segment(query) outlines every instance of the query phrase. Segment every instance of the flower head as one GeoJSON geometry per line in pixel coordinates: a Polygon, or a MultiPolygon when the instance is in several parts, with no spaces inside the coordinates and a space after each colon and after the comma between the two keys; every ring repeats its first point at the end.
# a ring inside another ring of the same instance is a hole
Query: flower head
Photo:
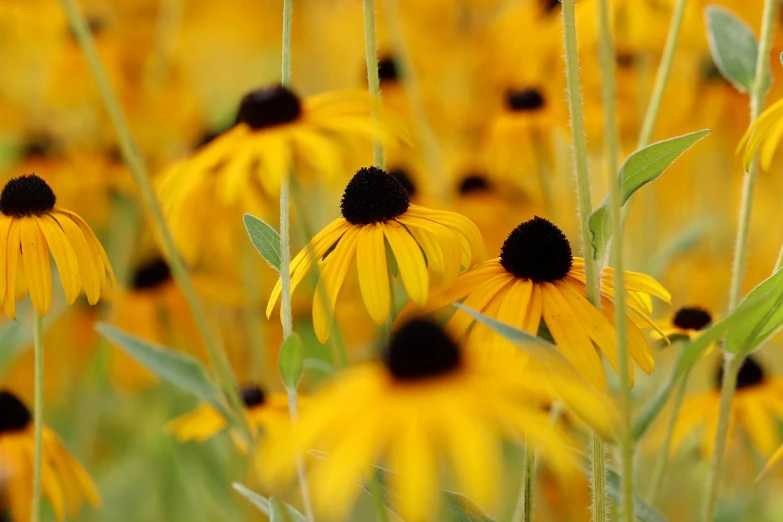
{"type": "MultiPolygon", "coordinates": [[[[347,184],[341,203],[342,217],[334,221],[312,239],[305,249],[294,258],[291,265],[292,291],[316,264],[320,264],[321,272],[313,304],[313,318],[316,335],[322,343],[329,338],[337,296],[355,259],[362,298],[371,317],[379,324],[383,324],[389,316],[391,305],[389,263],[387,256],[387,243],[396,262],[404,286],[412,302],[423,304],[427,301],[431,274],[447,284],[455,280],[462,267],[473,266],[483,255],[483,245],[479,231],[472,222],[458,214],[430,209],[411,204],[406,190],[394,177],[375,167],[361,168],[347,184]]],[[[271,313],[282,290],[279,281],[273,291],[267,307],[267,317],[271,313]]]]}
{"type": "MultiPolygon", "coordinates": [[[[501,249],[500,256],[479,265],[463,273],[450,285],[440,286],[432,291],[428,303],[417,310],[414,305],[408,305],[397,320],[402,322],[412,315],[429,313],[464,299],[463,305],[510,325],[536,335],[543,320],[560,350],[586,379],[601,390],[605,387],[604,367],[594,345],[600,349],[616,370],[618,362],[614,324],[614,292],[611,286],[611,277],[603,277],[601,284],[601,310],[596,308],[586,299],[586,280],[583,258],[573,257],[570,243],[560,229],[545,219],[536,217],[517,226],[509,235],[501,249]]],[[[653,372],[654,362],[649,346],[635,322],[653,323],[648,316],[648,303],[636,294],[654,295],[666,301],[670,299],[669,293],[650,277],[625,271],[626,287],[629,292],[629,311],[628,327],[630,351],[633,359],[647,373],[653,372]]],[[[475,325],[472,316],[458,310],[447,323],[448,331],[459,338],[470,335],[470,345],[482,356],[520,353],[513,345],[480,323],[475,325]]],[[[611,276],[611,269],[606,269],[607,276],[611,276]]]]}
{"type": "MultiPolygon", "coordinates": [[[[0,392],[0,476],[4,481],[10,515],[12,520],[31,520],[33,468],[32,458],[34,442],[32,415],[28,408],[13,394],[4,390],[0,392]]],[[[43,464],[42,473],[43,493],[49,500],[58,520],[74,519],[84,502],[96,507],[100,505],[98,493],[90,477],[78,462],[71,457],[57,436],[45,425],[43,431],[43,464]]]]}
{"type": "Polygon", "coordinates": [[[36,312],[42,316],[47,313],[51,302],[52,288],[50,253],[54,259],[58,269],[67,303],[72,304],[83,289],[90,304],[95,304],[99,299],[102,287],[109,282],[114,285],[114,275],[105,252],[103,248],[86,222],[76,214],[57,207],[54,193],[44,180],[34,174],[30,174],[9,180],[0,194],[0,243],[5,248],[0,258],[0,272],[6,276],[0,278],[0,294],[6,314],[15,319],[15,303],[18,293],[29,293],[36,312]]]}

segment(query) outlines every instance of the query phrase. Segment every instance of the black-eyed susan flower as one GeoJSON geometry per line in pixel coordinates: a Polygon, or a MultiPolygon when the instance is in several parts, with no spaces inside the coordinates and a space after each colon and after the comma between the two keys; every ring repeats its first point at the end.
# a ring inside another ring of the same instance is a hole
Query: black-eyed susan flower
{"type": "MultiPolygon", "coordinates": [[[[315,332],[320,342],[326,342],[330,335],[336,300],[348,272],[355,261],[363,300],[369,314],[380,326],[390,315],[391,299],[388,251],[392,254],[400,277],[410,299],[420,305],[427,303],[431,272],[441,278],[445,286],[452,283],[464,267],[472,266],[483,257],[483,245],[479,231],[471,221],[456,213],[434,210],[410,204],[408,193],[396,179],[377,167],[361,168],[346,185],[341,204],[342,217],[334,221],[316,235],[291,263],[291,286],[292,292],[317,262],[322,268],[313,303],[313,319],[315,332]]],[[[267,314],[269,318],[281,293],[279,280],[269,299],[267,314]]]]}
{"type": "MultiPolygon", "coordinates": [[[[768,373],[758,358],[749,355],[744,362],[738,373],[736,392],[732,403],[731,416],[729,422],[730,437],[736,437],[740,431],[747,436],[751,443],[761,455],[771,455],[780,443],[778,424],[783,418],[783,379],[768,373]]],[[[678,416],[672,436],[672,448],[679,448],[687,436],[697,430],[701,430],[701,449],[704,456],[711,456],[713,451],[720,406],[720,396],[723,377],[723,366],[720,365],[715,373],[713,386],[709,391],[686,398],[678,416]]]]}
{"type": "Polygon", "coordinates": [[[549,422],[546,412],[539,407],[544,390],[541,378],[534,375],[521,375],[519,367],[506,361],[500,364],[487,364],[465,357],[461,349],[440,326],[428,321],[414,320],[400,328],[386,349],[381,362],[354,367],[339,375],[311,399],[310,406],[293,425],[293,433],[268,442],[260,457],[272,484],[287,483],[293,476],[296,449],[321,451],[327,454],[323,462],[315,463],[310,475],[314,506],[329,519],[345,520],[350,507],[361,490],[356,483],[368,480],[374,465],[384,466],[394,473],[391,483],[395,511],[406,521],[437,520],[441,470],[449,469],[459,490],[485,508],[491,507],[497,497],[503,477],[501,450],[503,440],[520,442],[524,436],[545,462],[561,469],[569,466],[568,436],[549,422]]]}
{"type": "MultiPolygon", "coordinates": [[[[427,304],[418,310],[411,304],[403,310],[398,321],[415,314],[429,313],[464,299],[463,305],[507,324],[536,335],[543,320],[560,350],[587,380],[600,389],[605,388],[606,380],[601,358],[594,345],[598,346],[612,366],[617,369],[617,355],[611,270],[607,268],[601,283],[601,310],[596,309],[586,298],[586,278],[583,258],[573,257],[569,241],[559,228],[543,218],[537,217],[517,226],[502,245],[500,257],[485,262],[463,273],[451,284],[433,289],[427,304]]],[[[650,294],[669,302],[670,294],[650,276],[625,271],[625,284],[629,294],[628,305],[631,317],[627,321],[630,354],[644,372],[650,374],[655,366],[649,345],[635,322],[643,322],[653,325],[648,316],[649,302],[638,295],[650,294]]],[[[469,345],[490,355],[519,350],[484,325],[474,323],[473,317],[458,310],[446,324],[450,333],[458,338],[470,335],[469,345]]]]}
{"type": "MultiPolygon", "coordinates": [[[[249,385],[241,388],[240,395],[246,408],[246,413],[250,425],[260,434],[267,436],[272,433],[276,433],[282,428],[288,427],[290,420],[287,395],[283,393],[270,393],[255,385],[249,385]]],[[[207,404],[201,404],[194,410],[171,421],[166,428],[179,442],[203,442],[225,431],[228,427],[227,421],[223,415],[212,406],[207,404]]],[[[238,438],[234,442],[240,442],[238,438]]]]}
{"type": "MultiPolygon", "coordinates": [[[[12,393],[0,390],[0,478],[12,521],[26,521],[31,519],[34,441],[31,413],[25,405],[12,393]]],[[[49,501],[58,520],[75,519],[82,505],[86,503],[97,508],[100,504],[99,495],[93,482],[85,470],[68,452],[56,434],[47,427],[43,429],[43,454],[42,481],[43,493],[49,501]]]]}
{"type": "Polygon", "coordinates": [[[356,146],[375,139],[388,143],[392,136],[383,124],[370,116],[371,98],[363,91],[330,92],[301,100],[293,91],[281,86],[257,89],[245,95],[240,104],[235,125],[199,149],[190,157],[172,166],[162,177],[159,192],[173,234],[185,256],[192,259],[197,247],[200,227],[194,224],[194,218],[203,218],[207,224],[214,222],[214,207],[237,208],[244,212],[261,212],[277,197],[282,179],[295,172],[300,176],[318,175],[333,181],[342,170],[348,154],[355,151],[356,146]],[[207,214],[199,212],[205,207],[212,209],[207,214]]]}
{"type": "Polygon", "coordinates": [[[712,324],[713,319],[711,313],[704,308],[697,306],[686,306],[680,308],[665,322],[658,323],[659,330],[652,333],[652,337],[658,339],[667,339],[672,341],[682,339],[695,340],[706,328],[712,324]]]}
{"type": "Polygon", "coordinates": [[[55,195],[49,186],[38,176],[31,174],[12,179],[5,186],[0,194],[0,241],[4,250],[0,258],[0,292],[6,314],[13,319],[15,315],[17,294],[29,293],[34,307],[40,317],[48,312],[52,296],[52,282],[50,252],[57,266],[67,303],[72,304],[83,289],[91,306],[98,301],[102,289],[108,282],[114,284],[114,275],[105,251],[86,222],[74,213],[57,207],[55,195]]]}
{"type": "Polygon", "coordinates": [[[783,136],[783,99],[770,106],[750,125],[738,146],[738,151],[743,150],[743,163],[746,169],[749,169],[751,162],[757,153],[760,152],[760,162],[762,169],[766,170],[770,168],[773,158],[783,136]]]}

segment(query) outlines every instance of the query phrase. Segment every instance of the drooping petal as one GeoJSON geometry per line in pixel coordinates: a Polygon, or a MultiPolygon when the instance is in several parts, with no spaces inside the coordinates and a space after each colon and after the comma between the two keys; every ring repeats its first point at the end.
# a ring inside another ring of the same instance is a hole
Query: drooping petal
{"type": "Polygon", "coordinates": [[[19,221],[20,228],[23,265],[29,288],[31,300],[38,315],[42,317],[48,312],[51,301],[52,289],[51,266],[48,247],[44,236],[39,227],[35,218],[24,218],[19,221]]]}
{"type": "MultiPolygon", "coordinates": [[[[483,312],[490,302],[495,299],[502,290],[514,282],[514,278],[509,274],[503,273],[489,277],[480,287],[478,287],[463,301],[463,306],[477,312],[483,312]]],[[[455,339],[461,338],[475,320],[472,316],[461,310],[457,310],[447,323],[446,328],[455,339]]]]}
{"type": "MultiPolygon", "coordinates": [[[[74,213],[62,210],[57,210],[56,213],[64,213],[73,219],[76,223],[86,239],[95,260],[95,264],[98,269],[101,285],[105,282],[107,274],[112,286],[116,285],[116,281],[114,273],[107,255],[103,247],[88,224],[79,216],[74,213]]],[[[93,301],[89,304],[95,304],[93,301]]]]}
{"type": "Polygon", "coordinates": [[[434,210],[412,204],[406,212],[407,215],[418,217],[435,222],[453,229],[465,237],[470,245],[472,265],[482,261],[485,255],[484,245],[479,231],[475,224],[464,216],[453,212],[434,210]]]}
{"type": "Polygon", "coordinates": [[[44,215],[36,220],[45,238],[56,264],[68,305],[72,304],[78,296],[81,290],[81,282],[79,276],[79,270],[77,258],[72,247],[62,229],[56,220],[51,215],[44,215]]]}
{"type": "Polygon", "coordinates": [[[345,278],[353,262],[356,251],[356,244],[361,228],[351,228],[346,232],[325,263],[315,291],[312,314],[315,333],[321,343],[326,343],[331,333],[335,304],[345,278]]]}
{"type": "Polygon", "coordinates": [[[422,428],[423,421],[417,417],[427,413],[410,410],[406,425],[400,427],[397,441],[391,449],[389,462],[391,470],[397,473],[392,482],[392,488],[399,496],[396,505],[403,520],[409,520],[415,522],[429,520],[438,507],[437,467],[436,452],[429,439],[429,435],[422,428]]]}
{"type": "Polygon", "coordinates": [[[8,317],[15,321],[16,317],[16,309],[15,305],[16,299],[16,285],[18,266],[18,262],[21,250],[20,227],[20,223],[18,219],[12,219],[9,227],[8,237],[7,241],[6,290],[3,302],[4,309],[8,317]]]}
{"type": "Polygon", "coordinates": [[[357,269],[362,297],[369,314],[378,325],[383,324],[389,316],[390,304],[390,286],[386,256],[386,245],[383,230],[376,223],[364,227],[359,234],[356,253],[357,269]]]}
{"type": "Polygon", "coordinates": [[[404,286],[410,299],[417,305],[422,306],[427,302],[429,289],[429,277],[424,257],[418,244],[406,229],[400,224],[394,221],[389,221],[382,224],[381,226],[394,254],[404,286]]]}
{"type": "Polygon", "coordinates": [[[76,223],[68,215],[52,215],[52,218],[58,223],[71,246],[76,257],[79,270],[79,275],[88,301],[92,304],[96,303],[100,297],[102,277],[101,269],[98,264],[100,259],[95,259],[86,238],[76,223]]]}
{"type": "Polygon", "coordinates": [[[772,453],[778,445],[780,441],[776,420],[764,406],[760,397],[758,399],[754,397],[742,397],[735,405],[740,422],[745,430],[756,449],[763,455],[768,455],[772,453]]]}
{"type": "MultiPolygon", "coordinates": [[[[4,255],[0,255],[0,303],[4,299],[7,286],[6,287],[7,277],[6,273],[7,259],[6,249],[4,251],[4,255]]],[[[11,226],[12,219],[3,215],[0,215],[0,245],[2,245],[4,249],[7,248],[9,231],[11,226]]],[[[13,292],[13,288],[11,288],[11,292],[13,292]]]]}

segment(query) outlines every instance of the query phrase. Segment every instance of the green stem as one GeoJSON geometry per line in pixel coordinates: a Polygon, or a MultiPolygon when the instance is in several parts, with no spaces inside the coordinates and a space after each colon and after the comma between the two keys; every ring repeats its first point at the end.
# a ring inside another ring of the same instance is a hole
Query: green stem
{"type": "Polygon", "coordinates": [[[286,88],[290,87],[291,83],[292,68],[291,64],[292,48],[292,32],[293,10],[293,0],[283,0],[283,22],[282,45],[281,76],[281,84],[286,88]]]}
{"type": "Polygon", "coordinates": [[[744,361],[744,357],[739,357],[729,353],[724,353],[723,379],[721,389],[719,414],[714,447],[708,474],[707,486],[701,517],[702,522],[713,522],[715,514],[720,483],[723,474],[726,449],[733,398],[736,388],[738,373],[744,361]]]}
{"type": "Polygon", "coordinates": [[[673,59],[680,35],[687,0],[677,0],[669,27],[661,61],[658,68],[652,93],[645,115],[636,149],[641,149],[649,144],[658,117],[663,96],[672,68],[673,59]]]}
{"type": "MultiPolygon", "coordinates": [[[[306,473],[303,459],[299,453],[296,460],[297,473],[299,481],[301,495],[303,503],[304,514],[308,522],[312,522],[315,520],[311,503],[308,482],[306,478],[306,473]]],[[[289,412],[292,422],[296,421],[298,417],[298,402],[296,389],[291,389],[287,388],[289,412]]]]}
{"type": "Polygon", "coordinates": [[[614,51],[612,42],[609,15],[608,0],[600,0],[598,13],[600,32],[599,54],[602,88],[602,99],[604,111],[604,145],[608,163],[610,194],[610,211],[614,233],[611,248],[611,263],[614,269],[615,311],[615,326],[617,335],[620,416],[621,476],[621,498],[620,507],[621,517],[628,522],[633,522],[634,517],[633,452],[633,442],[631,434],[631,409],[629,365],[622,252],[623,233],[619,171],[619,148],[616,119],[616,95],[614,51]]]}
{"type": "Polygon", "coordinates": [[[683,401],[687,387],[690,371],[683,375],[682,380],[678,388],[673,405],[671,416],[668,423],[665,438],[662,447],[658,453],[649,489],[647,493],[646,499],[648,503],[655,505],[665,476],[666,468],[668,463],[673,433],[676,426],[678,417],[683,401]]]}
{"type": "Polygon", "coordinates": [[[521,487],[513,517],[513,522],[533,522],[534,494],[534,478],[536,465],[536,458],[535,453],[530,445],[526,441],[523,459],[523,474],[521,487]]]}
{"type": "MultiPolygon", "coordinates": [[[[363,0],[365,44],[365,49],[368,84],[369,92],[373,99],[372,113],[374,118],[378,120],[381,100],[380,86],[378,68],[378,61],[376,31],[375,6],[375,0],[363,0]]],[[[373,143],[373,155],[375,167],[384,168],[384,154],[382,143],[376,139],[373,143]]]]}
{"type": "Polygon", "coordinates": [[[388,522],[389,519],[387,510],[383,500],[382,490],[380,484],[377,473],[373,473],[370,484],[372,494],[374,503],[376,518],[377,522],[388,522]]]}
{"type": "Polygon", "coordinates": [[[243,412],[244,407],[238,392],[238,387],[225,351],[217,344],[209,327],[207,319],[189,275],[186,265],[176,247],[151,183],[145,163],[136,145],[119,102],[114,93],[97,51],[94,40],[83,15],[75,0],[60,0],[76,38],[82,48],[95,79],[105,106],[116,132],[121,153],[137,186],[159,235],[163,252],[169,262],[174,278],[178,284],[189,306],[195,322],[207,349],[211,362],[215,369],[223,392],[227,398],[232,409],[233,421],[248,440],[252,440],[252,431],[243,412]]]}
{"type": "Polygon", "coordinates": [[[42,318],[36,314],[34,325],[34,429],[34,464],[32,510],[32,522],[39,522],[41,518],[42,484],[43,444],[43,416],[44,402],[43,395],[44,391],[43,382],[44,376],[43,372],[44,362],[43,331],[42,318]]]}
{"type": "MultiPolygon", "coordinates": [[[[582,241],[584,248],[587,296],[592,304],[600,306],[599,284],[589,226],[589,216],[592,210],[585,129],[580,79],[574,4],[574,0],[562,0],[563,25],[568,96],[575,164],[582,241]]],[[[591,466],[592,506],[593,522],[605,522],[607,514],[605,454],[603,441],[599,437],[591,435],[591,466]]]]}
{"type": "MultiPolygon", "coordinates": [[[[753,200],[758,172],[758,154],[753,159],[749,169],[744,175],[733,263],[729,299],[729,310],[733,310],[738,303],[741,295],[746,265],[750,222],[753,200]]],[[[755,75],[750,102],[751,124],[757,119],[764,105],[769,77],[769,57],[774,29],[777,0],[765,0],[755,75]]]]}

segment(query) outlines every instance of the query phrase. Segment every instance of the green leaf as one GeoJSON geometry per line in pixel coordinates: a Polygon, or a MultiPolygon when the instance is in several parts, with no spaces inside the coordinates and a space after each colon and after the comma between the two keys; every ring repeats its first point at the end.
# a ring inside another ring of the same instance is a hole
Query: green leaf
{"type": "Polygon", "coordinates": [[[783,326],[783,269],[780,269],[753,289],[743,301],[737,306],[737,312],[750,307],[755,307],[755,311],[746,318],[738,327],[731,330],[727,336],[725,346],[726,350],[734,354],[747,355],[759,347],[783,326]]]}
{"type": "Polygon", "coordinates": [[[280,238],[278,232],[268,224],[262,220],[250,214],[244,214],[243,219],[248,234],[252,243],[264,260],[279,272],[281,264],[280,243],[280,238]]]}
{"type": "Polygon", "coordinates": [[[306,517],[294,508],[287,504],[280,501],[276,497],[267,498],[254,492],[240,483],[233,483],[232,487],[258,509],[272,520],[288,520],[291,522],[306,522],[306,517]]]}
{"type": "MultiPolygon", "coordinates": [[[[665,516],[652,506],[647,503],[636,494],[634,496],[634,512],[635,518],[642,522],[665,522],[668,520],[665,516]]],[[[607,494],[618,506],[621,501],[621,481],[619,473],[613,469],[608,468],[606,485],[607,489],[607,494]]]]}
{"type": "MultiPolygon", "coordinates": [[[[676,159],[697,142],[712,131],[706,130],[696,132],[654,143],[631,154],[621,168],[619,175],[621,182],[621,204],[624,205],[633,194],[643,186],[659,177],[676,159]]],[[[606,255],[606,248],[612,235],[611,215],[609,211],[609,203],[608,198],[589,216],[589,226],[592,237],[592,244],[594,251],[594,259],[603,261],[606,255]]]]}
{"type": "Polygon", "coordinates": [[[294,332],[283,342],[278,355],[278,364],[280,373],[284,384],[288,390],[296,390],[303,371],[304,357],[304,350],[302,342],[299,336],[294,332]]]}
{"type": "Polygon", "coordinates": [[[741,306],[721,320],[714,323],[692,342],[685,345],[679,355],[675,366],[664,385],[644,407],[635,422],[632,430],[633,440],[638,441],[661,412],[680,379],[686,375],[701,357],[709,345],[719,341],[727,331],[731,332],[745,323],[765,302],[760,299],[755,299],[743,308],[741,306]]]}
{"type": "Polygon", "coordinates": [[[104,323],[98,323],[95,328],[100,333],[157,376],[215,407],[227,419],[231,419],[224,406],[222,400],[222,393],[213,385],[201,363],[191,356],[154,345],[130,335],[104,323]]]}
{"type": "Polygon", "coordinates": [[[721,73],[738,91],[745,93],[751,91],[754,81],[758,50],[758,42],[752,30],[738,17],[730,11],[721,7],[710,6],[705,9],[708,41],[713,60],[721,73]]]}

